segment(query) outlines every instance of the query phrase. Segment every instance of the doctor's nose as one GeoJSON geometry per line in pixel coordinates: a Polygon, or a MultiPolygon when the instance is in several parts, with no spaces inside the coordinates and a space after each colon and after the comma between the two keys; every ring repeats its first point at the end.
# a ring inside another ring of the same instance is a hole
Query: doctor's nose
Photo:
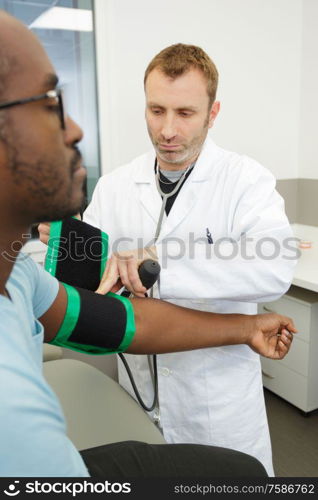
{"type": "Polygon", "coordinates": [[[167,117],[164,121],[162,125],[161,132],[162,137],[166,140],[168,141],[173,139],[177,134],[176,126],[175,125],[175,121],[172,119],[167,117]]]}

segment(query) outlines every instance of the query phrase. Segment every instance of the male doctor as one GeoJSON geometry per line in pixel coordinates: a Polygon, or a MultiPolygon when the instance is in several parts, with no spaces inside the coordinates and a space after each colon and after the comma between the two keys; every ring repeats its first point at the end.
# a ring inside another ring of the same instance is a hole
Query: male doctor
{"type": "MultiPolygon", "coordinates": [[[[123,284],[137,296],[143,296],[145,291],[137,275],[138,264],[148,256],[157,258],[162,267],[158,292],[161,298],[184,306],[207,311],[255,314],[257,303],[278,299],[290,286],[295,259],[287,241],[292,235],[284,210],[283,200],[275,190],[275,180],[271,173],[251,158],[220,149],[207,135],[219,112],[220,103],[215,100],[218,78],[218,72],[213,62],[201,48],[191,45],[177,44],[164,49],[150,63],[145,73],[146,121],[154,150],[117,169],[99,180],[91,202],[84,215],[84,220],[108,233],[113,253],[98,291],[104,293],[123,284]]],[[[264,465],[269,475],[273,475],[270,439],[265,409],[259,356],[246,345],[234,345],[158,356],[159,404],[152,416],[159,424],[167,441],[171,443],[202,443],[240,450],[258,458],[264,465]]],[[[153,387],[147,359],[141,356],[129,356],[129,363],[143,399],[150,403],[153,397],[153,387]]],[[[119,366],[120,383],[131,393],[131,386],[124,370],[119,366]]],[[[44,240],[46,228],[42,224],[40,231],[44,240]]]]}

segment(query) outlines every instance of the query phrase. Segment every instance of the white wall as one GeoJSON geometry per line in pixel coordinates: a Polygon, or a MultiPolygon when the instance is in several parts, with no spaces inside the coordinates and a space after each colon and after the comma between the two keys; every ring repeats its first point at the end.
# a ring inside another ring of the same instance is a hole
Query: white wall
{"type": "Polygon", "coordinates": [[[299,177],[313,179],[318,179],[318,28],[318,0],[304,0],[303,7],[303,42],[302,40],[301,93],[300,138],[299,163],[299,177]]]}
{"type": "Polygon", "coordinates": [[[162,0],[158,2],[146,0],[95,0],[99,76],[103,171],[108,171],[150,148],[144,121],[143,73],[150,59],[164,47],[177,42],[192,43],[200,46],[214,59],[220,74],[219,98],[223,108],[211,134],[222,147],[247,154],[257,159],[270,169],[278,179],[298,177],[301,71],[302,43],[302,0],[196,0],[162,0]]]}

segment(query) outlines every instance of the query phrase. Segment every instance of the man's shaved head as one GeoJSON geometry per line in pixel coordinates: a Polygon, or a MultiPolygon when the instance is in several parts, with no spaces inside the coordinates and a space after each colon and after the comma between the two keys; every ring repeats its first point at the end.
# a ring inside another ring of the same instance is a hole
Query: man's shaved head
{"type": "Polygon", "coordinates": [[[5,46],[5,39],[2,29],[4,22],[9,21],[11,16],[7,15],[4,11],[0,10],[0,103],[3,99],[2,95],[6,86],[6,79],[9,73],[10,63],[10,58],[5,46]]]}
{"type": "MultiPolygon", "coordinates": [[[[14,47],[11,43],[12,36],[18,36],[23,31],[30,31],[12,16],[1,9],[0,10],[0,103],[6,101],[6,92],[10,85],[9,79],[19,74],[19,58],[16,57],[14,53],[15,52],[14,47]]],[[[0,110],[0,137],[1,137],[4,129],[6,113],[6,110],[0,110]]]]}
{"type": "Polygon", "coordinates": [[[15,37],[17,43],[23,33],[29,32],[28,28],[16,19],[4,11],[0,9],[0,102],[4,100],[5,96],[5,90],[7,87],[7,80],[9,76],[17,75],[19,68],[17,56],[19,52],[19,44],[12,42],[15,37]]]}
{"type": "Polygon", "coordinates": [[[36,35],[17,19],[0,9],[0,86],[1,100],[3,100],[3,96],[7,98],[7,91],[11,85],[7,85],[8,79],[13,80],[19,79],[22,71],[36,60],[44,56],[47,60],[47,56],[36,35]]]}
{"type": "MultiPolygon", "coordinates": [[[[0,29],[0,103],[5,100],[5,90],[7,87],[7,79],[9,75],[11,63],[10,65],[10,57],[5,48],[4,42],[2,34],[2,30],[0,29]]],[[[5,111],[0,111],[0,138],[1,134],[4,124],[5,120],[5,111]]],[[[4,20],[10,17],[4,12],[0,9],[0,28],[1,28],[4,20]]]]}

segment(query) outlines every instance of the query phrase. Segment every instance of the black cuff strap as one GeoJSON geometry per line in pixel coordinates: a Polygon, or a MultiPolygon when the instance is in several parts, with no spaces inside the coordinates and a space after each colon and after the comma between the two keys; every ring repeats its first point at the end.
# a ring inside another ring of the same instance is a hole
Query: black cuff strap
{"type": "Polygon", "coordinates": [[[66,290],[67,296],[67,310],[62,324],[56,336],[51,342],[52,344],[72,349],[80,352],[94,354],[108,354],[125,351],[132,341],[135,333],[135,324],[133,307],[130,301],[123,297],[110,293],[104,296],[91,291],[78,288],[63,284],[66,290]]]}
{"type": "Polygon", "coordinates": [[[98,288],[106,265],[108,252],[108,235],[100,230],[86,223],[71,217],[60,221],[51,223],[50,230],[50,235],[48,243],[48,249],[45,262],[45,269],[62,282],[78,287],[94,291],[98,288]]]}

